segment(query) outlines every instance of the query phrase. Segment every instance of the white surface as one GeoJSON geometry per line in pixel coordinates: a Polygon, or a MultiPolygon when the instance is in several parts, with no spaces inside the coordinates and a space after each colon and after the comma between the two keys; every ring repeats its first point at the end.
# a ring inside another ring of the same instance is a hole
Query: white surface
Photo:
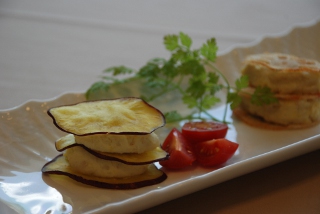
{"type": "Polygon", "coordinates": [[[141,67],[148,59],[159,56],[166,57],[167,55],[162,44],[162,37],[166,34],[183,31],[191,35],[195,42],[195,48],[207,39],[213,36],[217,38],[220,54],[236,44],[247,44],[266,35],[284,32],[293,25],[312,21],[319,18],[320,0],[280,0],[243,0],[185,1],[179,0],[171,1],[141,0],[132,2],[128,0],[118,1],[109,1],[95,0],[91,1],[77,0],[66,1],[60,0],[51,1],[31,0],[26,1],[10,0],[1,0],[0,8],[0,109],[7,109],[20,104],[30,99],[46,99],[54,97],[68,91],[84,91],[97,80],[103,69],[111,66],[124,64],[136,68],[141,67]]]}
{"type": "MultiPolygon", "coordinates": [[[[226,138],[239,143],[239,148],[235,154],[224,167],[215,170],[198,167],[181,171],[169,171],[162,169],[168,174],[168,179],[160,184],[134,190],[108,190],[96,188],[80,184],[64,178],[43,176],[39,170],[49,160],[59,154],[54,147],[54,141],[65,134],[58,130],[53,124],[51,119],[46,112],[48,108],[59,105],[78,102],[85,99],[82,94],[67,94],[52,100],[31,102],[10,110],[0,111],[0,178],[1,182],[0,191],[0,201],[13,210],[19,213],[44,213],[48,211],[55,213],[63,213],[62,210],[69,211],[73,208],[73,213],[97,212],[124,213],[133,213],[188,194],[256,170],[320,148],[320,137],[319,133],[320,125],[302,130],[274,131],[252,128],[237,120],[233,121],[226,138]],[[156,197],[158,200],[149,200],[156,197]]],[[[238,48],[222,56],[218,64],[219,68],[225,71],[227,76],[231,79],[239,74],[237,67],[246,55],[267,50],[274,51],[305,53],[312,57],[320,57],[318,36],[320,32],[320,22],[314,25],[299,27],[283,37],[267,38],[252,46],[245,48],[238,48]],[[302,40],[304,45],[298,45],[302,40]]],[[[215,115],[222,115],[223,108],[219,107],[212,110],[215,115]]],[[[163,137],[168,130],[162,128],[158,134],[163,137]]],[[[161,109],[167,107],[160,104],[157,106],[161,109]]],[[[175,103],[177,109],[184,108],[175,103]]],[[[229,110],[228,120],[232,121],[229,110]]]]}

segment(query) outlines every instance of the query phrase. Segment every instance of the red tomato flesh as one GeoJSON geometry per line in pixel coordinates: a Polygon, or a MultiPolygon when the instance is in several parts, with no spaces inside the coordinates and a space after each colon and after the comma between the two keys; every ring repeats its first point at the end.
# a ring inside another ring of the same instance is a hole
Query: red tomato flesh
{"type": "Polygon", "coordinates": [[[213,139],[213,140],[201,142],[194,144],[194,152],[196,156],[197,160],[198,163],[203,166],[209,167],[216,166],[220,165],[224,163],[233,156],[239,145],[239,144],[230,141],[226,139],[213,139]]]}
{"type": "Polygon", "coordinates": [[[182,129],[182,133],[187,139],[193,143],[201,142],[210,140],[215,139],[223,138],[225,137],[227,133],[228,127],[226,124],[218,122],[210,121],[198,121],[196,122],[188,122],[183,125],[182,129]]]}
{"type": "Polygon", "coordinates": [[[161,161],[158,163],[163,166],[170,169],[179,169],[187,167],[192,165],[195,160],[195,157],[192,151],[191,145],[189,143],[181,133],[180,131],[175,128],[173,128],[167,137],[162,145],[162,149],[169,153],[170,156],[168,160],[161,161]]]}

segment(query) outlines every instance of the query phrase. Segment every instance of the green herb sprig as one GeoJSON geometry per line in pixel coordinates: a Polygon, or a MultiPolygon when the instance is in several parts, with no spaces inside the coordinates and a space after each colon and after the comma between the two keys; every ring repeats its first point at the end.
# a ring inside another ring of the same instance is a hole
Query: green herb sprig
{"type": "MultiPolygon", "coordinates": [[[[218,47],[215,38],[208,39],[199,49],[191,49],[192,43],[192,39],[186,34],[182,32],[176,35],[165,35],[164,40],[165,48],[172,54],[168,60],[163,58],[153,58],[137,71],[131,68],[124,66],[111,67],[105,70],[106,75],[102,77],[103,81],[98,82],[92,85],[86,92],[87,99],[93,93],[101,89],[108,90],[108,85],[125,83],[128,79],[137,78],[143,80],[144,84],[151,89],[154,93],[146,95],[142,93],[140,97],[149,102],[166,94],[176,91],[180,93],[182,101],[189,108],[195,110],[188,115],[180,115],[177,111],[165,112],[167,123],[184,120],[201,119],[219,120],[207,112],[222,100],[215,94],[222,90],[227,90],[227,96],[226,103],[230,105],[232,109],[236,108],[241,102],[241,97],[238,95],[241,89],[248,87],[249,80],[247,76],[241,76],[235,83],[235,87],[231,86],[227,79],[219,69],[214,66],[217,56],[218,47]],[[127,78],[117,78],[120,75],[124,76],[129,75],[127,78]]],[[[271,92],[265,89],[260,89],[253,97],[253,103],[260,105],[276,101],[271,92]]],[[[227,105],[226,106],[223,117],[222,122],[226,123],[227,105]]]]}

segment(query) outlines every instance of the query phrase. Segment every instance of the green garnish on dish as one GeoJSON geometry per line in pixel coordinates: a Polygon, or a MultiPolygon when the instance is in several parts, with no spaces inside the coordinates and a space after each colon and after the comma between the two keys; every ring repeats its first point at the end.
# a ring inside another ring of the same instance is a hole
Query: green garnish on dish
{"type": "MultiPolygon", "coordinates": [[[[150,60],[138,70],[122,66],[111,67],[105,70],[101,81],[94,83],[86,92],[87,100],[96,99],[95,94],[109,90],[110,86],[117,84],[124,84],[131,81],[141,81],[145,88],[141,92],[140,97],[147,102],[151,102],[154,100],[174,92],[179,94],[182,101],[188,108],[192,110],[190,114],[182,115],[174,110],[165,113],[167,123],[180,121],[187,119],[199,119],[203,120],[208,119],[217,121],[217,119],[207,111],[220,102],[221,98],[216,93],[222,90],[226,90],[227,94],[226,104],[230,105],[232,109],[238,106],[241,102],[241,98],[238,94],[241,89],[248,87],[248,77],[242,76],[236,80],[235,86],[231,86],[227,79],[219,69],[214,64],[216,60],[218,47],[215,38],[209,38],[199,49],[191,49],[192,43],[192,39],[186,34],[181,32],[176,35],[168,35],[164,36],[164,46],[171,54],[170,59],[158,58],[154,58],[150,60]]],[[[265,90],[259,90],[258,98],[255,97],[254,102],[260,105],[271,100],[269,91],[265,90]]],[[[222,122],[226,123],[227,105],[226,106],[223,117],[222,122]]]]}

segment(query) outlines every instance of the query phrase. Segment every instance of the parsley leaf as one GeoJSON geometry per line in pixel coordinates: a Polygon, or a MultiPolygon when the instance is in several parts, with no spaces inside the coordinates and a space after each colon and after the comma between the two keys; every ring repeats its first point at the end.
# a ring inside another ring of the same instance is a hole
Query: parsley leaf
{"type": "Polygon", "coordinates": [[[166,112],[164,115],[166,119],[167,124],[168,123],[180,121],[184,119],[177,111],[169,111],[171,112],[166,112]]]}
{"type": "Polygon", "coordinates": [[[231,109],[234,109],[240,105],[241,101],[241,97],[239,96],[239,92],[244,88],[248,87],[249,83],[249,79],[248,76],[244,75],[235,81],[235,91],[228,93],[227,98],[227,102],[231,104],[230,105],[231,109]]]}
{"type": "Polygon", "coordinates": [[[236,85],[236,89],[238,92],[242,89],[248,87],[249,83],[249,79],[248,76],[244,75],[240,77],[240,78],[236,80],[235,85],[236,85]]]}
{"type": "Polygon", "coordinates": [[[266,105],[273,103],[277,103],[278,101],[278,100],[274,95],[270,89],[271,88],[266,87],[262,87],[258,86],[255,90],[251,97],[251,103],[252,103],[259,106],[266,105]]]}
{"type": "Polygon", "coordinates": [[[113,73],[114,76],[121,74],[129,74],[134,72],[134,70],[125,66],[115,66],[104,70],[104,72],[107,72],[105,73],[109,72],[113,73]]]}
{"type": "Polygon", "coordinates": [[[188,35],[183,33],[184,32],[180,32],[179,35],[181,42],[182,45],[189,49],[190,48],[192,44],[192,40],[188,35]]]}
{"type": "Polygon", "coordinates": [[[188,106],[188,108],[192,109],[193,108],[197,106],[197,99],[191,96],[186,95],[182,97],[183,102],[188,106]]]}
{"type": "Polygon", "coordinates": [[[205,44],[204,43],[200,50],[202,55],[209,60],[213,62],[215,62],[216,58],[216,54],[218,49],[218,47],[216,43],[216,39],[214,38],[209,39],[205,44]]]}
{"type": "Polygon", "coordinates": [[[179,37],[176,35],[168,35],[164,37],[164,43],[167,50],[172,51],[179,47],[179,37]]]}
{"type": "Polygon", "coordinates": [[[241,98],[238,94],[238,92],[231,92],[227,94],[227,102],[230,103],[230,108],[233,109],[234,109],[239,106],[241,102],[241,98]]]}
{"type": "Polygon", "coordinates": [[[109,88],[110,86],[111,85],[103,81],[100,81],[95,83],[86,91],[85,95],[87,100],[88,99],[90,98],[88,97],[96,97],[98,93],[99,94],[104,91],[107,91],[109,88]]]}
{"type": "Polygon", "coordinates": [[[212,106],[213,106],[220,102],[221,101],[220,98],[213,96],[208,95],[204,96],[201,105],[202,103],[202,108],[207,110],[208,109],[212,108],[212,106]]]}

